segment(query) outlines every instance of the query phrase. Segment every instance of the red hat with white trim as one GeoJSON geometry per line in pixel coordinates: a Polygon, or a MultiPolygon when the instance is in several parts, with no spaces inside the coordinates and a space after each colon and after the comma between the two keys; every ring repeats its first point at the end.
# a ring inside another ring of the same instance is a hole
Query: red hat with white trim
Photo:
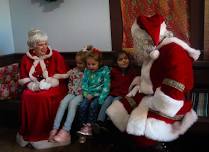
{"type": "MultiPolygon", "coordinates": [[[[153,42],[153,46],[157,47],[162,38],[165,36],[166,32],[167,31],[165,22],[164,17],[158,14],[156,14],[154,15],[149,17],[147,16],[138,16],[132,27],[132,34],[133,38],[136,37],[142,37],[139,35],[147,35],[142,33],[146,32],[145,33],[151,38],[153,42]]],[[[153,59],[157,59],[159,55],[159,51],[154,49],[154,50],[150,52],[149,56],[153,59]]]]}
{"type": "Polygon", "coordinates": [[[160,34],[161,34],[163,29],[161,29],[161,25],[163,26],[167,26],[163,24],[164,22],[164,17],[158,14],[156,14],[150,17],[143,16],[139,16],[137,19],[137,23],[140,27],[141,28],[145,30],[151,37],[155,45],[159,45],[158,44],[160,40],[160,34]]]}

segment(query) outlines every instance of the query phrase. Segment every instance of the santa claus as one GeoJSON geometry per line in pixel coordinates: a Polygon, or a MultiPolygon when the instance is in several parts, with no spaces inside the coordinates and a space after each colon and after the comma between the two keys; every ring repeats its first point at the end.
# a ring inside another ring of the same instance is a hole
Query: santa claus
{"type": "MultiPolygon", "coordinates": [[[[186,132],[193,123],[197,121],[197,116],[195,112],[192,108],[192,104],[190,99],[187,99],[187,95],[191,90],[193,86],[193,71],[192,67],[193,61],[197,60],[201,52],[192,48],[183,41],[173,36],[172,32],[167,30],[164,18],[157,14],[151,17],[139,16],[134,23],[131,30],[135,48],[134,55],[137,62],[141,63],[141,76],[137,78],[133,81],[132,85],[139,84],[139,91],[135,92],[133,91],[129,93],[129,97],[124,97],[121,101],[116,101],[107,109],[107,113],[115,126],[121,131],[130,134],[137,146],[147,148],[156,147],[157,143],[173,141],[186,132]],[[134,95],[131,98],[130,95],[134,95]]],[[[162,145],[161,150],[163,151],[162,145]]]]}

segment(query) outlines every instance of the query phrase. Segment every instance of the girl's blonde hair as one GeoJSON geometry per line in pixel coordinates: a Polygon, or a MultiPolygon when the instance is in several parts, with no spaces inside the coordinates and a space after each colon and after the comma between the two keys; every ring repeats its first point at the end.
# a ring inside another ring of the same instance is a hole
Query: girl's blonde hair
{"type": "Polygon", "coordinates": [[[95,48],[92,47],[91,49],[87,51],[86,58],[86,59],[91,58],[92,58],[99,63],[99,66],[103,65],[102,64],[102,53],[99,49],[95,48]]]}
{"type": "Polygon", "coordinates": [[[82,50],[78,52],[77,52],[75,56],[76,57],[81,57],[79,58],[83,61],[82,62],[86,64],[86,53],[88,53],[82,50]]]}

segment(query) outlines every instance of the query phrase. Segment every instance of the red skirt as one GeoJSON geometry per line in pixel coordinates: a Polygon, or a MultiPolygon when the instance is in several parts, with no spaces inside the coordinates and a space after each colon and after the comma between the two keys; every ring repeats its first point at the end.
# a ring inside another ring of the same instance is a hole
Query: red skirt
{"type": "Polygon", "coordinates": [[[54,119],[60,102],[64,97],[66,95],[67,91],[66,87],[65,87],[57,86],[59,87],[50,88],[49,90],[45,90],[36,92],[30,91],[32,90],[25,89],[21,97],[20,110],[20,119],[21,123],[19,131],[19,133],[23,138],[26,141],[34,141],[47,140],[49,136],[49,133],[53,126],[54,119]]]}

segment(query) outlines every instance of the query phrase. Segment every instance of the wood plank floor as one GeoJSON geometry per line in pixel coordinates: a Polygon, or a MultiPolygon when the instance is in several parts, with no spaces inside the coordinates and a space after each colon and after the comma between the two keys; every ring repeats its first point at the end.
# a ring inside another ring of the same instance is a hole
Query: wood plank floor
{"type": "Polygon", "coordinates": [[[61,147],[54,148],[41,150],[36,150],[30,147],[21,147],[16,143],[15,138],[17,131],[16,129],[10,128],[0,128],[0,152],[70,152],[80,152],[80,147],[78,142],[75,142],[70,145],[61,147]]]}
{"type": "Polygon", "coordinates": [[[74,137],[73,141],[72,141],[71,145],[61,147],[49,148],[51,149],[36,150],[31,147],[20,147],[16,142],[15,135],[16,137],[17,129],[13,128],[9,127],[11,128],[0,127],[0,152],[108,152],[112,151],[112,145],[110,144],[96,144],[90,140],[84,144],[80,144],[78,141],[78,138],[74,137]]]}

